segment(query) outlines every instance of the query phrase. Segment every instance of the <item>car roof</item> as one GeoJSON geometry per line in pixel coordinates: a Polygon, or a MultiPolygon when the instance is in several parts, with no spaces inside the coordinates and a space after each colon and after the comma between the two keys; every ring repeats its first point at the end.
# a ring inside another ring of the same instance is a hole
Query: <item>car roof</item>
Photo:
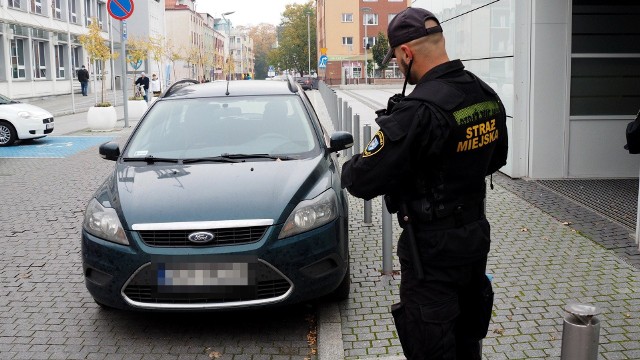
{"type": "Polygon", "coordinates": [[[196,83],[188,81],[177,82],[173,85],[161,96],[168,99],[185,98],[193,98],[235,96],[277,95],[291,95],[297,93],[299,89],[296,83],[285,78],[281,81],[251,80],[246,80],[218,81],[203,83],[196,83]]]}

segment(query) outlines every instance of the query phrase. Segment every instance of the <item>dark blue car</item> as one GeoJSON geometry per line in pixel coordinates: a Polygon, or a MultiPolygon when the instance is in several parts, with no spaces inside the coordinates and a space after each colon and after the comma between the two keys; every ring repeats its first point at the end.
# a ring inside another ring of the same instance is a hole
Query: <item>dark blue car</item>
{"type": "Polygon", "coordinates": [[[166,310],[206,310],[296,303],[328,295],[335,299],[344,299],[349,295],[348,206],[345,191],[341,188],[336,152],[350,147],[353,141],[351,134],[342,131],[327,135],[306,95],[292,79],[285,81],[238,81],[197,84],[193,81],[178,82],[165,92],[146,113],[122,149],[115,143],[101,144],[100,153],[103,158],[115,161],[115,168],[87,205],[82,233],[82,260],[87,289],[99,305],[123,309],[166,310]]]}

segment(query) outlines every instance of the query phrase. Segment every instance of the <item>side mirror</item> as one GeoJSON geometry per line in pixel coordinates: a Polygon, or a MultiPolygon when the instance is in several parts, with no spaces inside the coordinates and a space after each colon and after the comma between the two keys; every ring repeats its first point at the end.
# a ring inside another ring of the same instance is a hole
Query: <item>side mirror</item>
{"type": "Polygon", "coordinates": [[[108,160],[113,160],[113,161],[117,160],[120,155],[119,143],[115,142],[106,142],[108,143],[103,143],[99,148],[99,153],[102,158],[108,160]]]}
{"type": "Polygon", "coordinates": [[[329,152],[335,152],[343,150],[349,148],[353,146],[353,137],[351,133],[343,131],[337,131],[332,134],[330,138],[330,143],[329,152]]]}

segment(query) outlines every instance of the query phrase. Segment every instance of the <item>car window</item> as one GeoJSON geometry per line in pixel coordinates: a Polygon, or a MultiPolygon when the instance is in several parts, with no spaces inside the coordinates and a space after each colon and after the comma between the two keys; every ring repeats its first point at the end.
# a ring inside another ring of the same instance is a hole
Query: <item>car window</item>
{"type": "Polygon", "coordinates": [[[9,98],[3,95],[0,95],[0,104],[8,104],[12,103],[12,100],[9,98]]]}
{"type": "Polygon", "coordinates": [[[133,135],[124,153],[125,158],[149,156],[182,159],[220,156],[226,154],[259,154],[282,155],[298,158],[309,157],[319,151],[318,140],[307,113],[300,98],[294,95],[285,96],[257,96],[164,100],[157,103],[149,111],[133,135]]]}

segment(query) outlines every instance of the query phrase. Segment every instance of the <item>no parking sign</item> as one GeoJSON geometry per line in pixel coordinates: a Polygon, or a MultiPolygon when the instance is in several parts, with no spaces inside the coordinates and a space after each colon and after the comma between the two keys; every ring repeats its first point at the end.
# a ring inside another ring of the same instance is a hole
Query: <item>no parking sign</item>
{"type": "Polygon", "coordinates": [[[133,0],[108,0],[107,9],[109,13],[113,18],[118,20],[122,20],[126,19],[132,15],[134,8],[134,4],[133,0]]]}

